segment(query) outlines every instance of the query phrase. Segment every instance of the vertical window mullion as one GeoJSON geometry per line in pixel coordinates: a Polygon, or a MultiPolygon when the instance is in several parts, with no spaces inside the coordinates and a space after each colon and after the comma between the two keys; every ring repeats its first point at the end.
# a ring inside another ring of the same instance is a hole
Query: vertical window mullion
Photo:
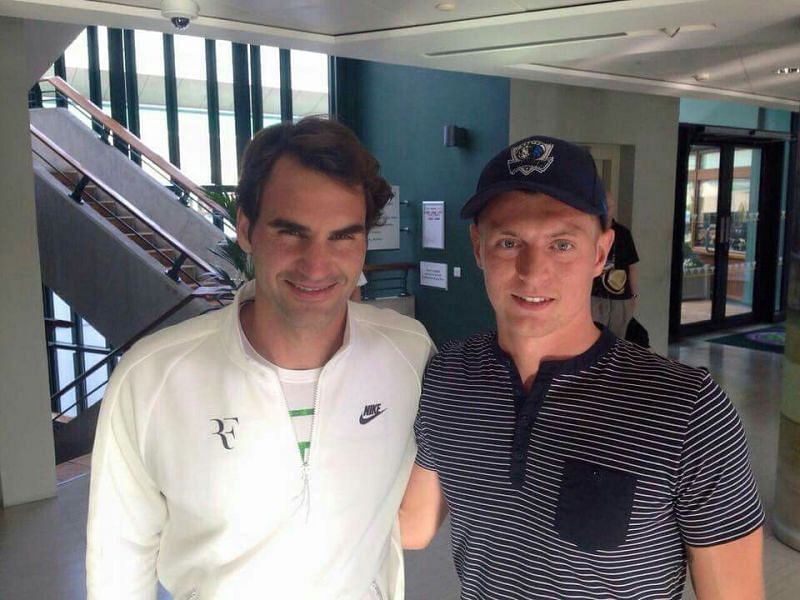
{"type": "Polygon", "coordinates": [[[261,73],[260,47],[256,45],[250,45],[250,79],[251,101],[252,129],[253,134],[263,128],[263,105],[261,73]]]}
{"type": "Polygon", "coordinates": [[[170,162],[179,168],[180,164],[177,88],[175,65],[174,38],[173,34],[163,34],[165,82],[165,95],[167,119],[170,162]]]}
{"type": "MultiPolygon", "coordinates": [[[[73,343],[76,348],[73,355],[74,359],[74,374],[76,378],[82,375],[86,370],[84,352],[83,348],[84,342],[81,317],[71,308],[71,317],[73,332],[73,343]]],[[[86,394],[87,390],[85,378],[77,384],[75,389],[77,405],[76,409],[79,416],[86,408],[87,404],[86,394]]]]}
{"type": "MultiPolygon", "coordinates": [[[[88,72],[90,96],[90,101],[97,106],[102,109],[103,104],[102,97],[102,89],[100,67],[98,36],[97,26],[87,26],[87,45],[89,72],[88,72]]],[[[95,131],[105,138],[104,129],[99,123],[93,122],[93,127],[95,131]]]]}
{"type": "MultiPolygon", "coordinates": [[[[109,81],[111,112],[112,118],[127,129],[127,109],[125,73],[125,67],[122,30],[117,28],[110,28],[106,31],[108,36],[109,70],[109,81]]],[[[114,146],[127,155],[128,147],[122,140],[114,136],[114,146]]]]}
{"type": "Polygon", "coordinates": [[[338,83],[337,76],[337,65],[338,67],[337,57],[333,56],[328,56],[328,113],[332,119],[339,120],[338,100],[337,87],[338,83]]]}
{"type": "MultiPolygon", "coordinates": [[[[66,63],[64,53],[58,57],[54,63],[54,75],[59,77],[66,82],[67,77],[66,74],[66,63]]],[[[56,94],[56,106],[60,108],[67,108],[68,104],[66,99],[59,94],[56,94]]]]}
{"type": "Polygon", "coordinates": [[[285,122],[293,120],[292,94],[291,75],[291,63],[290,50],[281,48],[279,52],[280,87],[281,109],[281,121],[285,122]]]}
{"type": "MultiPolygon", "coordinates": [[[[59,384],[58,371],[56,363],[57,358],[55,349],[53,345],[55,338],[55,326],[51,320],[51,325],[45,328],[47,353],[48,359],[49,387],[51,396],[55,394],[59,389],[59,384]]],[[[43,295],[44,313],[45,319],[49,319],[54,320],[54,315],[52,291],[43,285],[43,295]]],[[[51,402],[51,411],[55,413],[60,413],[59,400],[57,399],[51,402]]]]}
{"type": "Polygon", "coordinates": [[[206,75],[209,139],[210,145],[211,183],[219,187],[222,183],[222,169],[221,160],[220,137],[219,95],[218,84],[216,50],[216,44],[214,40],[208,38],[205,42],[206,54],[206,75]]]}
{"type": "Polygon", "coordinates": [[[234,116],[236,135],[237,163],[240,167],[245,147],[251,136],[251,114],[249,84],[248,56],[247,45],[239,43],[232,43],[234,109],[234,116]]]}
{"type": "MultiPolygon", "coordinates": [[[[135,33],[133,30],[125,30],[123,40],[124,52],[125,82],[127,105],[127,116],[128,128],[136,137],[140,136],[140,118],[139,111],[138,78],[136,66],[135,33]]],[[[141,164],[141,159],[137,153],[133,158],[137,163],[141,164]]]]}

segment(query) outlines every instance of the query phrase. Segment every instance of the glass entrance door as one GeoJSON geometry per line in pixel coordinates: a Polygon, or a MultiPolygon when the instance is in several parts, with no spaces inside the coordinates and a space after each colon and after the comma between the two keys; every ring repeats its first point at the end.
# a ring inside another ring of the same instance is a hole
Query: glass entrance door
{"type": "Polygon", "coordinates": [[[691,145],[688,157],[688,169],[682,255],[681,326],[698,324],[719,325],[733,317],[752,314],[753,308],[753,286],[756,270],[756,250],[761,161],[761,149],[725,144],[691,145]]]}

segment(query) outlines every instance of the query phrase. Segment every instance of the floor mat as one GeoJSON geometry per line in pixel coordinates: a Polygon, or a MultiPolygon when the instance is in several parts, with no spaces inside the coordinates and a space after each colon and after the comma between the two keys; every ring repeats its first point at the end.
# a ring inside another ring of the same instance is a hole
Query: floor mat
{"type": "Polygon", "coordinates": [[[708,339],[709,342],[757,350],[767,351],[777,353],[783,353],[785,344],[785,326],[772,326],[767,328],[708,339]]]}

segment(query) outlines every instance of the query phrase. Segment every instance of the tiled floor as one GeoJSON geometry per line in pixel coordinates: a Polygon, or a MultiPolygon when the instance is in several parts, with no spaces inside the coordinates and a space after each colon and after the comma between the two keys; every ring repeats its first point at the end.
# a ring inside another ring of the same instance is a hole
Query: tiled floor
{"type": "Polygon", "coordinates": [[[88,454],[57,465],[56,470],[56,476],[58,484],[60,485],[72,480],[89,474],[91,465],[91,454],[88,454]]]}
{"type": "MultiPolygon", "coordinates": [[[[84,567],[86,509],[88,493],[88,477],[78,477],[60,485],[58,498],[0,511],[0,600],[77,600],[85,598],[84,567]]],[[[773,503],[778,423],[778,406],[782,383],[782,355],[708,343],[697,338],[669,348],[673,357],[690,364],[707,366],[727,391],[739,410],[746,428],[755,472],[768,513],[773,503]]],[[[458,585],[449,551],[448,528],[444,527],[428,550],[406,553],[407,600],[458,600],[458,585]]],[[[800,553],[785,547],[773,537],[768,527],[765,549],[765,568],[768,600],[797,600],[800,596],[800,553]]],[[[694,599],[691,589],[686,590],[685,599],[694,599]]],[[[167,599],[168,595],[162,592],[160,598],[167,599]]]]}

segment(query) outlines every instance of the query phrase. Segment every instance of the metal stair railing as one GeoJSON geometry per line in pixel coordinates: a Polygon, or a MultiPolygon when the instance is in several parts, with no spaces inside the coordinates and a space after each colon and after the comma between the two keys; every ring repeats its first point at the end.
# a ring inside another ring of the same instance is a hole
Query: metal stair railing
{"type": "MultiPolygon", "coordinates": [[[[65,394],[76,387],[94,373],[105,367],[112,361],[120,356],[138,341],[150,333],[165,321],[196,299],[201,298],[217,302],[220,306],[224,306],[224,300],[232,299],[234,290],[226,286],[217,286],[213,287],[199,287],[142,329],[118,347],[112,350],[101,360],[81,374],[50,397],[51,406],[57,406],[61,404],[54,404],[65,394]]],[[[59,420],[67,413],[81,403],[79,398],[74,403],[63,409],[51,419],[54,425],[66,425],[59,420]]],[[[86,394],[87,399],[96,391],[108,383],[107,379],[86,394]]]]}
{"type": "Polygon", "coordinates": [[[394,296],[402,297],[410,295],[408,277],[410,271],[417,268],[416,263],[402,263],[370,264],[365,264],[363,270],[367,278],[367,283],[364,287],[363,299],[368,300],[373,300],[379,297],[394,296]]]}
{"type": "Polygon", "coordinates": [[[65,164],[67,168],[60,166],[32,142],[32,152],[52,169],[64,185],[72,187],[71,198],[80,203],[87,201],[99,213],[107,219],[163,265],[167,267],[166,274],[176,282],[182,282],[193,287],[200,286],[204,279],[216,278],[220,270],[212,266],[185,246],[141,211],[116,192],[101,179],[89,171],[34,126],[30,125],[31,137],[42,144],[65,164]],[[103,193],[105,199],[98,198],[91,190],[92,186],[103,193]]]}
{"type": "Polygon", "coordinates": [[[50,76],[39,81],[52,86],[56,96],[77,109],[99,129],[101,138],[108,143],[108,135],[113,134],[115,140],[129,148],[132,155],[137,157],[149,167],[152,174],[157,175],[165,186],[174,188],[177,193],[177,198],[180,203],[193,209],[218,227],[230,238],[235,237],[235,226],[230,220],[226,209],[210,198],[206,192],[170,162],[148,147],[142,140],[109,116],[100,108],[58,76],[50,76]]]}

